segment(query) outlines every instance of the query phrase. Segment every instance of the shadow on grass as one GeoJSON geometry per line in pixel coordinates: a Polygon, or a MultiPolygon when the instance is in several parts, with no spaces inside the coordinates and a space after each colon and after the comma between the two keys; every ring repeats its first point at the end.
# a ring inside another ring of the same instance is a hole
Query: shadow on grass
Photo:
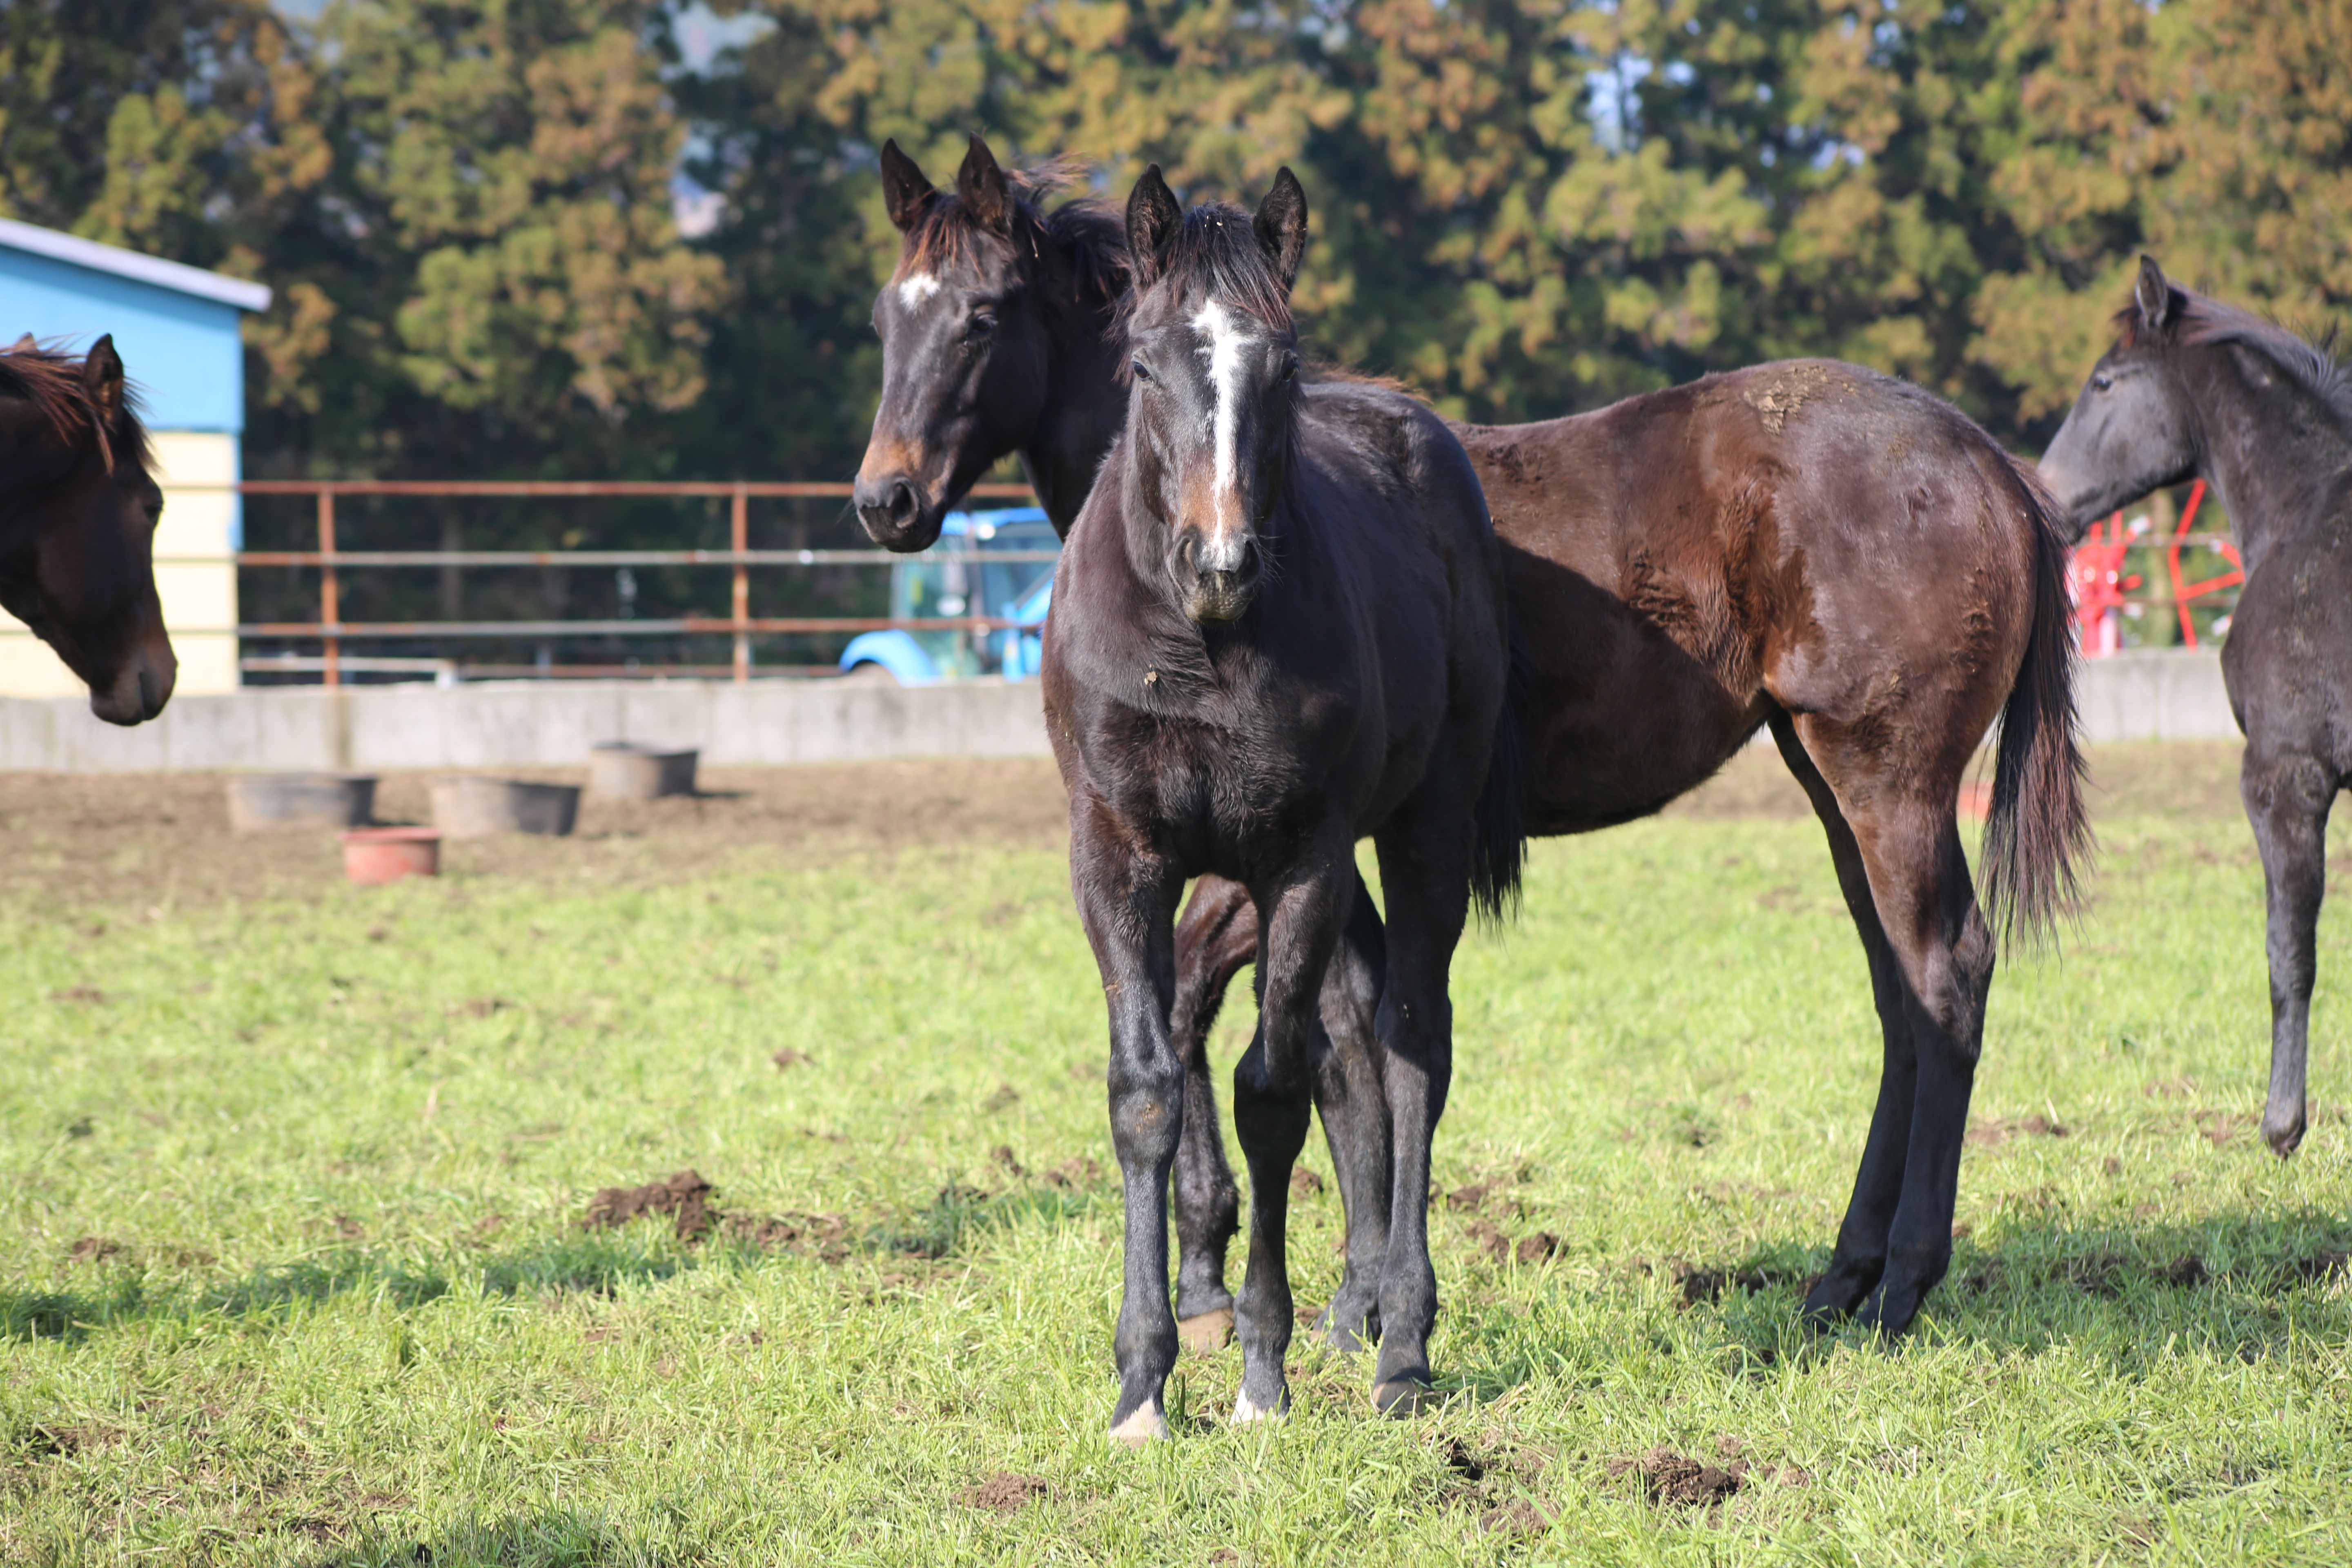
{"type": "Polygon", "coordinates": [[[424,1534],[369,1531],[350,1544],[323,1546],[306,1555],[289,1559],[299,1568],[610,1568],[618,1563],[638,1568],[660,1568],[683,1559],[651,1551],[632,1542],[605,1520],[581,1510],[557,1510],[488,1521],[471,1521],[424,1534]]]}
{"type": "MultiPolygon", "coordinates": [[[[2167,1357],[2183,1350],[2254,1363],[2312,1338],[2339,1343],[2352,1338],[2352,1293],[2340,1287],[2352,1274],[2352,1217],[2306,1209],[2280,1215],[2224,1214],[2193,1225],[2068,1225],[2062,1219],[2006,1225],[1986,1246],[1959,1242],[1948,1277],[1930,1296],[1909,1338],[1888,1346],[1967,1344],[1994,1352],[2036,1355],[2059,1348],[2103,1359],[2118,1377],[2157,1374],[2167,1357]]],[[[1872,1342],[1853,1330],[1811,1332],[1798,1319],[1804,1290],[1830,1256],[1827,1247],[1780,1243],[1758,1248],[1743,1259],[1705,1265],[1628,1266],[1622,1277],[1643,1293],[1661,1289],[1679,1322],[1659,1323],[1649,1338],[1661,1355],[1720,1355],[1734,1374],[1765,1375],[1784,1363],[1811,1364],[1842,1346],[1872,1342]]],[[[1443,1355],[1463,1370],[1448,1384],[1481,1400],[1499,1396],[1544,1368],[1590,1358],[1591,1346],[1565,1339],[1536,1312],[1488,1311],[1443,1355]]]]}
{"type": "Polygon", "coordinates": [[[1056,1224],[1088,1214],[1099,1200],[1098,1194],[1080,1190],[1044,1188],[994,1195],[952,1184],[940,1190],[929,1207],[904,1220],[869,1227],[861,1239],[866,1250],[944,1259],[981,1237],[1030,1224],[1056,1224]]]}
{"type": "Polygon", "coordinates": [[[989,1235],[1034,1224],[1054,1224],[1085,1215],[1104,1199],[1100,1194],[1050,1188],[993,1195],[950,1184],[929,1205],[905,1218],[873,1224],[853,1237],[845,1226],[823,1247],[767,1247],[723,1230],[699,1245],[677,1243],[660,1217],[615,1228],[568,1232],[489,1256],[473,1267],[446,1267],[355,1251],[258,1268],[242,1279],[188,1288],[152,1289],[137,1271],[119,1266],[93,1287],[58,1291],[0,1291],[0,1342],[55,1340],[77,1342],[93,1330],[164,1317],[200,1315],[252,1320],[341,1297],[372,1298],[404,1310],[447,1295],[456,1278],[475,1272],[486,1295],[613,1293],[626,1284],[653,1282],[702,1268],[751,1269],[771,1257],[803,1250],[836,1265],[855,1254],[944,1259],[989,1235]]]}

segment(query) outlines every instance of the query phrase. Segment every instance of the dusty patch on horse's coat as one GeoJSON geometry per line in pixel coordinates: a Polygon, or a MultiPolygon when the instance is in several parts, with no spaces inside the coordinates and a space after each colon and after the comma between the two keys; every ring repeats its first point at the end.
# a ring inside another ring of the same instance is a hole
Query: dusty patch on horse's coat
{"type": "Polygon", "coordinates": [[[1809,362],[1801,362],[1780,370],[1766,386],[1742,391],[1741,400],[1756,410],[1767,430],[1776,435],[1782,432],[1787,416],[1795,412],[1830,383],[1833,376],[1827,366],[1809,362]]]}

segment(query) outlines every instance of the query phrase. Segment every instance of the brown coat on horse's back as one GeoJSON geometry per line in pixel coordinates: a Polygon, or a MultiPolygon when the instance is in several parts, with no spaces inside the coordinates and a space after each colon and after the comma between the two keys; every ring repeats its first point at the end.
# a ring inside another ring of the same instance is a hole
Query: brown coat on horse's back
{"type": "Polygon", "coordinates": [[[1793,361],[1714,376],[1568,418],[1521,426],[1460,426],[1507,552],[1515,616],[1528,630],[1530,696],[1523,712],[1535,832],[1583,831],[1653,813],[1713,773],[1776,710],[1806,717],[1833,757],[1815,760],[1861,787],[1950,801],[1982,735],[2006,705],[2018,747],[2001,818],[1989,834],[1988,886],[2033,928],[2063,906],[2083,827],[2065,667],[2063,553],[2046,500],[1988,436],[1947,404],[1904,383],[1834,361],[1793,361]]]}

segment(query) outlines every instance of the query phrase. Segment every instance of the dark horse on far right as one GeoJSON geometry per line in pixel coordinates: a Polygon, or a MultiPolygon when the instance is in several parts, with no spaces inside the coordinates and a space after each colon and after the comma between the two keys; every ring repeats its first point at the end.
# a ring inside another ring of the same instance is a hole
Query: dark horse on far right
{"type": "Polygon", "coordinates": [[[101,338],[79,359],[38,347],[28,336],[0,354],[0,606],[28,625],[88,686],[92,711],[110,723],[133,726],[160,713],[175,684],[176,660],[166,634],[152,572],[152,537],[163,499],[149,470],[146,442],[110,336],[101,338]]]}
{"type": "Polygon", "coordinates": [[[2132,301],[2114,317],[2117,341],[2099,361],[2040,467],[2079,531],[2094,519],[2156,489],[2201,477],[2219,493],[2238,540],[2246,578],[2221,657],[2232,710],[2246,742],[2240,784],[2265,871],[2273,1052],[2262,1132],[2278,1155],[2292,1154],[2306,1130],[2307,1027],[2326,867],[2326,825],[2335,797],[2352,778],[2352,379],[2326,351],[2278,326],[2169,282],[2156,261],[2143,257],[2132,301]]]}

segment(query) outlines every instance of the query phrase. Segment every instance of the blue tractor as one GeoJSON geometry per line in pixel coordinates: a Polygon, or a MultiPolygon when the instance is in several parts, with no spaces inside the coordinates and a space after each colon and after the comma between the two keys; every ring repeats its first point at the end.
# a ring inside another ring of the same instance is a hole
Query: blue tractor
{"type": "Polygon", "coordinates": [[[889,612],[893,619],[942,619],[975,616],[1013,622],[1013,626],[987,631],[891,629],[867,632],[854,638],[839,658],[844,677],[885,679],[909,686],[983,676],[1032,679],[1040,666],[1041,629],[1048,610],[1058,540],[1042,510],[1023,508],[947,514],[936,550],[907,557],[892,566],[889,612]]]}

